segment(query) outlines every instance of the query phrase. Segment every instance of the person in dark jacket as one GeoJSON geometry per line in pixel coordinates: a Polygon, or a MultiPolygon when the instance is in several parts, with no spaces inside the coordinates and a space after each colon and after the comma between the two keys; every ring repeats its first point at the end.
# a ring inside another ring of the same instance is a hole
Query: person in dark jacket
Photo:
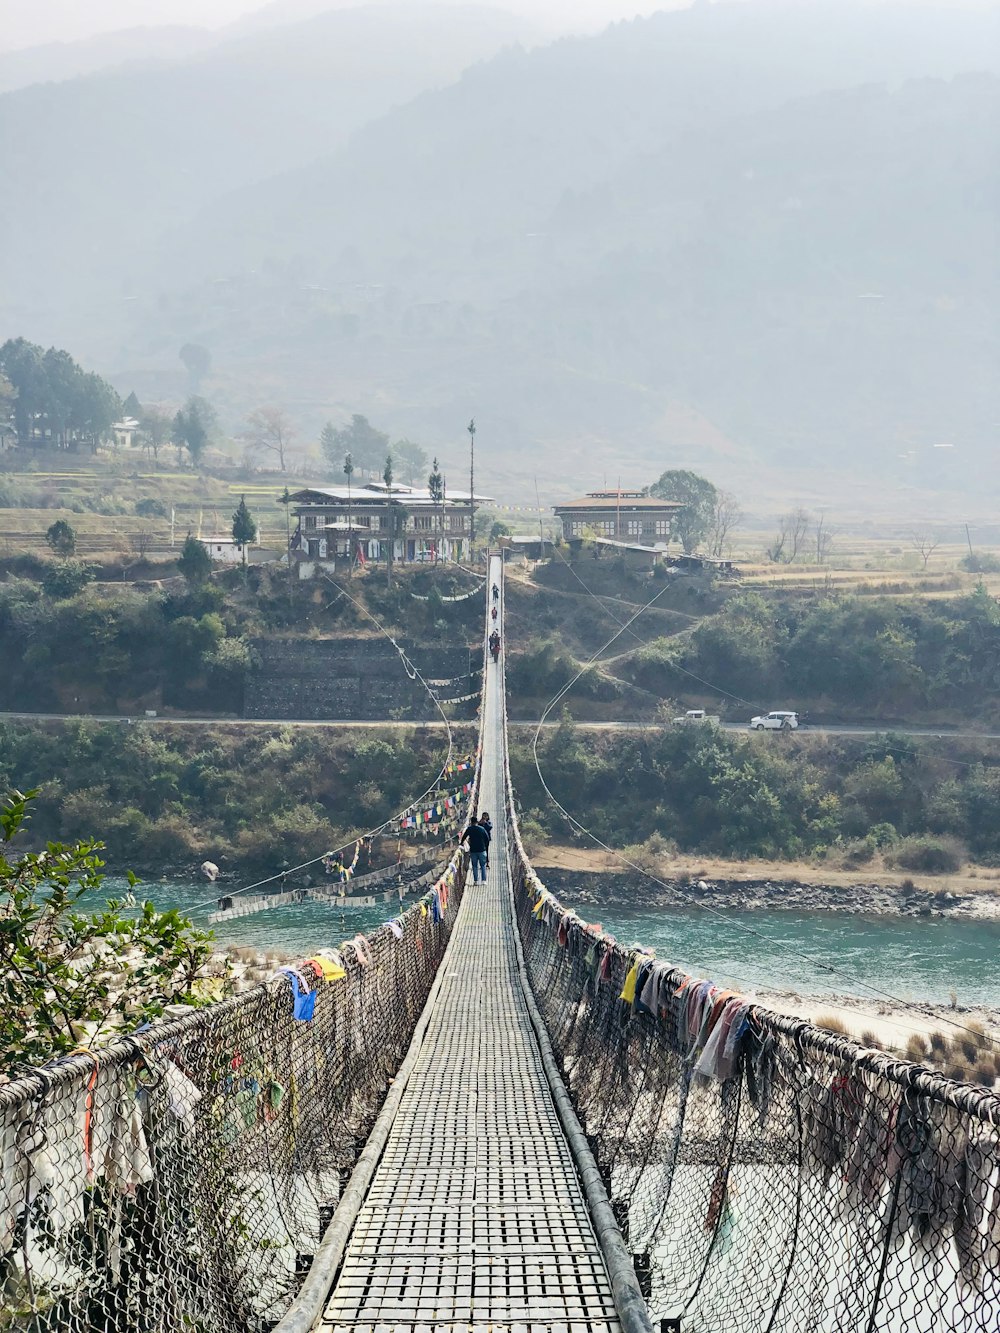
{"type": "Polygon", "coordinates": [[[474,882],[485,882],[486,877],[487,857],[491,834],[473,815],[471,821],[462,835],[460,841],[468,844],[471,858],[474,882]]]}
{"type": "MultiPolygon", "coordinates": [[[[479,817],[478,823],[487,830],[490,836],[490,842],[492,839],[493,826],[488,812],[482,812],[479,817]]],[[[487,848],[486,870],[488,871],[489,867],[489,852],[487,848]]]]}

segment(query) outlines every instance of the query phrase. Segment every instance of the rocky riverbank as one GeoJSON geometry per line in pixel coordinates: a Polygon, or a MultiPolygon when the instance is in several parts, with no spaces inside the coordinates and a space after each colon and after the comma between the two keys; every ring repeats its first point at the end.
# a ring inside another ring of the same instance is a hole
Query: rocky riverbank
{"type": "Polygon", "coordinates": [[[884,915],[922,917],[969,917],[1000,920],[1000,895],[994,892],[958,893],[944,887],[928,889],[911,884],[891,885],[865,882],[849,885],[826,885],[774,879],[663,879],[664,887],[639,874],[614,871],[585,871],[547,867],[539,873],[546,886],[564,902],[581,910],[601,906],[665,910],[679,905],[705,903],[717,908],[752,910],[834,911],[862,915],[884,915]]]}

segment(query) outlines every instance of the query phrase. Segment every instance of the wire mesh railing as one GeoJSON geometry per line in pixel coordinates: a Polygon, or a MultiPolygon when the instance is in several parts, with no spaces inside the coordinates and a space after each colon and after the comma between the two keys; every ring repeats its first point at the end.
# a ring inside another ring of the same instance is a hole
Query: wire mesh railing
{"type": "Polygon", "coordinates": [[[466,853],[457,850],[434,887],[406,913],[366,936],[277,973],[272,980],[231,999],[118,1039],[98,1052],[76,1054],[0,1086],[0,1328],[36,1333],[237,1333],[264,1333],[280,1319],[300,1285],[411,1038],[451,933],[466,876],[466,853]]]}
{"type": "Polygon", "coordinates": [[[652,1320],[665,1333],[997,1333],[1000,1328],[1000,1096],[774,1012],[613,939],[565,907],[540,883],[520,838],[508,764],[506,774],[514,896],[528,975],[555,1052],[631,1253],[652,1320]]]}
{"type": "Polygon", "coordinates": [[[831,1333],[835,1330],[996,1333],[1000,1318],[1000,1097],[772,1012],[611,939],[559,905],[523,859],[514,868],[516,902],[529,976],[568,1084],[627,1238],[652,1315],[667,1328],[831,1333]]]}

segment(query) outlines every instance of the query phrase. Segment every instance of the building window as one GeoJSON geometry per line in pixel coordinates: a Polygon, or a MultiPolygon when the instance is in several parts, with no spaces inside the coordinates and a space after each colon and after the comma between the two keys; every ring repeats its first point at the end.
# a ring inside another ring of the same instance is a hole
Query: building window
{"type": "Polygon", "coordinates": [[[303,521],[303,525],[306,530],[315,530],[317,522],[316,515],[305,515],[303,521]]]}
{"type": "Polygon", "coordinates": [[[570,535],[575,536],[581,535],[584,527],[584,524],[580,521],[575,520],[570,522],[569,526],[570,530],[570,535]]]}
{"type": "Polygon", "coordinates": [[[423,531],[430,531],[433,525],[433,519],[428,516],[417,516],[414,520],[414,526],[416,530],[423,531]]]}
{"type": "Polygon", "coordinates": [[[450,527],[453,532],[461,532],[465,530],[466,524],[465,517],[453,515],[450,521],[450,527]]]}
{"type": "Polygon", "coordinates": [[[661,519],[655,521],[655,534],[658,536],[670,536],[671,523],[669,519],[661,519]]]}
{"type": "Polygon", "coordinates": [[[606,537],[614,537],[616,534],[616,526],[614,520],[603,520],[598,522],[597,527],[599,532],[606,537]]]}
{"type": "Polygon", "coordinates": [[[642,528],[641,520],[635,519],[628,519],[625,525],[627,534],[631,536],[641,536],[642,528]]]}

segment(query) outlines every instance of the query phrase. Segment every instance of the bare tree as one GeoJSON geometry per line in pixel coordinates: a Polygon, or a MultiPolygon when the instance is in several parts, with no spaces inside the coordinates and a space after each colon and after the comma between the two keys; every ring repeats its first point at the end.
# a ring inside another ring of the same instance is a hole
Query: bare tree
{"type": "Polygon", "coordinates": [[[717,491],[712,511],[711,519],[707,535],[710,555],[716,558],[722,557],[732,531],[743,518],[743,512],[735,495],[726,491],[717,491]]]}
{"type": "Polygon", "coordinates": [[[254,448],[276,454],[278,458],[281,472],[286,472],[286,451],[294,434],[285,409],[277,406],[261,406],[253,411],[247,418],[247,439],[254,448]]]}
{"type": "Polygon", "coordinates": [[[144,560],[148,554],[153,544],[153,530],[148,527],[143,527],[131,535],[130,542],[132,550],[140,560],[144,560]]]}
{"type": "Polygon", "coordinates": [[[928,531],[912,533],[910,539],[912,547],[919,553],[922,558],[924,571],[926,570],[930,557],[941,543],[941,539],[928,531]]]}
{"type": "Polygon", "coordinates": [[[816,563],[823,565],[830,554],[836,533],[836,529],[828,527],[825,520],[825,511],[821,510],[815,522],[814,530],[816,563]]]}
{"type": "Polygon", "coordinates": [[[789,540],[788,563],[793,563],[802,549],[810,527],[811,521],[809,513],[803,508],[799,507],[787,516],[789,540]]]}

